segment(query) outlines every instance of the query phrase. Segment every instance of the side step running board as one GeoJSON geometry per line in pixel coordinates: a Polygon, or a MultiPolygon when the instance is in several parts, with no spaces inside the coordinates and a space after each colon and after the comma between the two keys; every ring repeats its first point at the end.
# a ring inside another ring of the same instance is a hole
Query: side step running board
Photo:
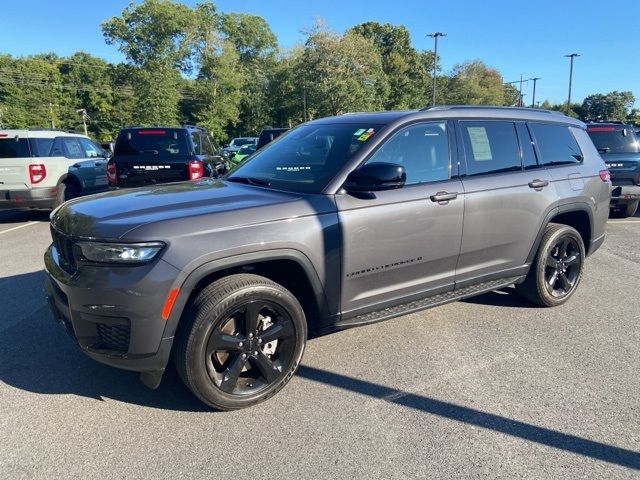
{"type": "Polygon", "coordinates": [[[335,324],[335,328],[338,329],[368,324],[423,310],[432,307],[460,300],[469,297],[474,296],[508,286],[523,278],[522,276],[516,276],[502,279],[493,280],[417,300],[371,312],[346,319],[335,324]]]}

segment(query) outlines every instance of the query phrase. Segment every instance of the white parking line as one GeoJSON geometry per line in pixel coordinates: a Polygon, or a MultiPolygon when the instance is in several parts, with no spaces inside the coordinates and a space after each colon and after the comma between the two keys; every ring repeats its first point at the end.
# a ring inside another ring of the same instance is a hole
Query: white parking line
{"type": "Polygon", "coordinates": [[[3,234],[12,231],[29,226],[34,224],[41,223],[36,221],[32,221],[25,224],[14,227],[6,230],[0,231],[0,234],[3,234]]]}
{"type": "Polygon", "coordinates": [[[636,224],[640,224],[640,220],[621,220],[619,221],[610,221],[607,223],[614,224],[632,224],[632,223],[636,224]]]}

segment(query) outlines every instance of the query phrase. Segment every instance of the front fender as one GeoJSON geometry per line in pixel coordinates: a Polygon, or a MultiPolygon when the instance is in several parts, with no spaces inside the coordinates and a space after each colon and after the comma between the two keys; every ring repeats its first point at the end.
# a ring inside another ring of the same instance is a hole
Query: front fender
{"type": "Polygon", "coordinates": [[[172,309],[162,338],[173,337],[191,294],[200,281],[208,276],[221,270],[272,260],[291,260],[297,263],[304,271],[314,292],[316,301],[321,319],[328,315],[328,304],[323,285],[310,259],[302,252],[292,249],[274,249],[237,255],[222,258],[207,262],[188,272],[181,272],[172,288],[180,288],[172,309]]]}

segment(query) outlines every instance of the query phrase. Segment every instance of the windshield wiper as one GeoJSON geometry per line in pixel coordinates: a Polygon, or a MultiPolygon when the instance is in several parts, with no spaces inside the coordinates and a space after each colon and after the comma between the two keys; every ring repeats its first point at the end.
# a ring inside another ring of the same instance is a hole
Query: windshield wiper
{"type": "Polygon", "coordinates": [[[267,187],[271,186],[270,182],[264,179],[252,177],[233,176],[228,178],[227,177],[227,181],[242,183],[267,187]]]}

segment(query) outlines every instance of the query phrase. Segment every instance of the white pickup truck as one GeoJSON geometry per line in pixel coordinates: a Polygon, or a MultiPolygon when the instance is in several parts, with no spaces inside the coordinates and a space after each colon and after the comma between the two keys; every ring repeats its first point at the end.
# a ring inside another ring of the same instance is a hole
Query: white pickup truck
{"type": "Polygon", "coordinates": [[[86,136],[57,130],[36,129],[0,129],[0,209],[40,209],[49,210],[74,197],[108,189],[107,171],[107,156],[101,148],[86,136]]]}

